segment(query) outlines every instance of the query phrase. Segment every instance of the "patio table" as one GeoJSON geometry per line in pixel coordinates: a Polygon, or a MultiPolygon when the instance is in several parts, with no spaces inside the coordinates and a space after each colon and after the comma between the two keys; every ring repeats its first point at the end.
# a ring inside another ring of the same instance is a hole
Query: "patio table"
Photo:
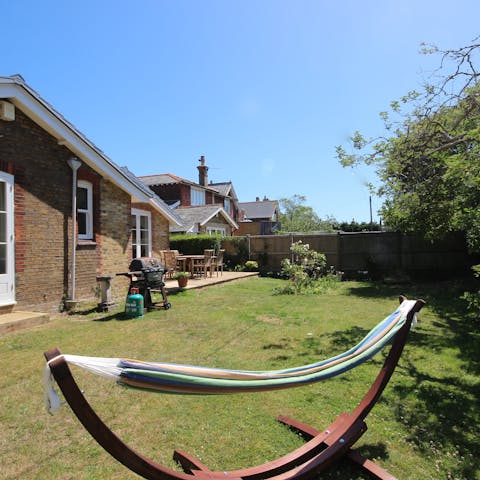
{"type": "MultiPolygon", "coordinates": [[[[192,255],[181,255],[177,256],[177,260],[181,263],[183,271],[188,271],[193,279],[195,267],[202,265],[205,259],[205,255],[201,254],[196,254],[192,255]]],[[[211,257],[214,258],[216,257],[211,257]]]]}

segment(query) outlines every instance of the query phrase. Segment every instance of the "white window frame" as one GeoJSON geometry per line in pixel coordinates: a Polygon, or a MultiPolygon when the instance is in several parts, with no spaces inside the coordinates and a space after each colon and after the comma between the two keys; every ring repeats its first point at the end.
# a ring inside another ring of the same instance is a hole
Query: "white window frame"
{"type": "Polygon", "coordinates": [[[218,234],[224,236],[226,236],[226,228],[220,227],[207,227],[206,230],[209,235],[213,235],[218,234]]]}
{"type": "Polygon", "coordinates": [[[8,306],[16,304],[15,297],[15,268],[14,225],[14,176],[4,172],[0,172],[0,182],[5,184],[5,209],[1,212],[6,215],[5,222],[5,237],[2,242],[5,247],[5,273],[0,274],[0,306],[8,306]]]}
{"type": "MultiPolygon", "coordinates": [[[[147,224],[148,222],[147,231],[147,251],[145,256],[151,257],[152,253],[152,231],[151,212],[145,210],[135,209],[131,209],[131,216],[135,217],[135,226],[132,225],[132,231],[134,227],[136,231],[136,236],[137,242],[135,245],[137,254],[133,255],[133,248],[134,244],[132,242],[132,258],[136,258],[141,257],[141,248],[142,244],[138,242],[141,238],[141,217],[147,217],[147,224]]],[[[133,235],[132,238],[133,241],[133,235]]]]}
{"type": "Polygon", "coordinates": [[[191,187],[190,192],[190,200],[191,206],[202,206],[206,204],[206,201],[205,190],[200,189],[193,187],[191,187]]]}
{"type": "Polygon", "coordinates": [[[87,190],[87,208],[83,209],[79,208],[77,203],[77,218],[79,213],[84,214],[86,219],[86,232],[82,234],[78,233],[78,239],[85,239],[89,240],[93,239],[93,186],[90,182],[83,180],[77,180],[77,192],[79,188],[87,190]]]}
{"type": "Polygon", "coordinates": [[[224,201],[224,208],[226,212],[230,215],[231,215],[231,202],[229,198],[225,198],[224,201]]]}

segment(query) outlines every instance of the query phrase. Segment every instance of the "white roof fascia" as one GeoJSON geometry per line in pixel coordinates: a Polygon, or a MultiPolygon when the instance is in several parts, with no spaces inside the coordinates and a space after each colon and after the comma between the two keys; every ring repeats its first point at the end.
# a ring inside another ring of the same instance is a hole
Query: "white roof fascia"
{"type": "Polygon", "coordinates": [[[167,206],[166,208],[159,204],[155,199],[156,198],[150,198],[148,201],[149,204],[153,206],[154,209],[162,214],[168,219],[169,223],[169,224],[173,224],[179,226],[183,224],[175,218],[175,216],[170,213],[170,208],[167,206]]]}
{"type": "Polygon", "coordinates": [[[153,200],[153,194],[149,196],[128,179],[112,161],[81,133],[46,102],[32,89],[19,80],[7,77],[0,77],[0,98],[9,99],[12,103],[57,140],[59,144],[66,147],[81,160],[118,187],[132,196],[134,201],[148,203],[156,210],[168,218],[169,222],[179,225],[175,218],[163,207],[153,200]]]}
{"type": "Polygon", "coordinates": [[[201,226],[204,226],[209,221],[216,215],[219,213],[223,214],[222,215],[233,228],[238,229],[239,227],[235,221],[228,214],[222,207],[219,207],[218,209],[213,212],[210,216],[201,223],[201,226]]]}

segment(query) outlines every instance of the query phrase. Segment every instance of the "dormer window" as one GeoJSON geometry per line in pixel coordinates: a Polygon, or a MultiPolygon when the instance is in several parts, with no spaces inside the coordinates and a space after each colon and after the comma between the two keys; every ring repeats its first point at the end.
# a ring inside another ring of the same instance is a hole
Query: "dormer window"
{"type": "Polygon", "coordinates": [[[191,187],[191,188],[190,192],[191,196],[190,200],[191,206],[202,206],[206,204],[205,199],[205,192],[204,190],[191,187]]]}

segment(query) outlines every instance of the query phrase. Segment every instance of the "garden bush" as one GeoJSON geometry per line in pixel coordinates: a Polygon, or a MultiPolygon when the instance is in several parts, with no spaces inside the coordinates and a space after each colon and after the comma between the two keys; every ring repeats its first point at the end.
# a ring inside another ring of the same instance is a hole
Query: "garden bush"
{"type": "Polygon", "coordinates": [[[311,249],[309,244],[303,244],[301,240],[292,244],[290,248],[294,260],[286,259],[282,260],[282,267],[281,276],[289,280],[287,285],[276,289],[277,293],[287,294],[316,293],[325,289],[326,285],[336,281],[335,275],[327,270],[326,256],[311,249]],[[319,284],[318,279],[332,277],[328,282],[324,281],[319,284]]]}

